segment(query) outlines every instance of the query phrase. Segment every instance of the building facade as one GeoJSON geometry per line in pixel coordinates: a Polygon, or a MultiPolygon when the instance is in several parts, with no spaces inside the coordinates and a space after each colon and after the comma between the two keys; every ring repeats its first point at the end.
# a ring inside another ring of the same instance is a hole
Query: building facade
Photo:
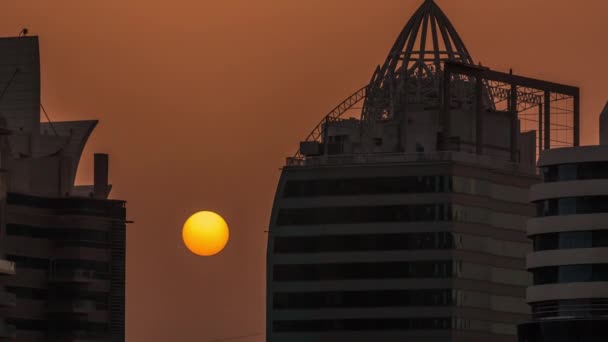
{"type": "Polygon", "coordinates": [[[432,0],[426,0],[402,30],[383,65],[378,66],[369,84],[346,99],[324,118],[292,158],[288,158],[277,187],[268,235],[267,268],[267,342],[352,341],[497,342],[517,342],[517,325],[530,319],[530,310],[525,301],[525,289],[533,282],[525,267],[525,255],[533,250],[526,233],[526,223],[536,212],[527,199],[530,186],[539,182],[535,164],[536,152],[556,146],[551,124],[551,101],[560,101],[560,95],[573,99],[571,144],[578,145],[578,92],[576,88],[495,71],[476,66],[450,20],[432,0]],[[525,128],[530,109],[547,124],[525,128]],[[346,118],[360,107],[359,118],[346,118]]]}
{"type": "MultiPolygon", "coordinates": [[[[528,222],[528,234],[534,243],[534,252],[527,257],[527,267],[532,274],[534,282],[527,292],[527,299],[532,308],[533,320],[520,326],[520,342],[596,342],[608,340],[607,320],[608,314],[608,145],[603,145],[558,149],[542,152],[539,160],[544,182],[532,187],[530,197],[537,207],[537,217],[528,222]]],[[[606,109],[601,117],[601,143],[607,143],[605,117],[608,113],[606,109]]]]}
{"type": "Polygon", "coordinates": [[[488,162],[469,163],[455,154],[446,158],[421,162],[379,162],[359,165],[326,165],[322,167],[289,167],[283,171],[273,212],[268,247],[268,341],[336,340],[368,341],[380,338],[388,342],[416,338],[422,341],[515,341],[516,325],[528,319],[529,310],[524,300],[525,287],[532,281],[524,268],[524,255],[532,249],[524,234],[525,220],[533,214],[533,208],[526,203],[528,187],[538,180],[534,173],[497,170],[488,162]]]}
{"type": "Polygon", "coordinates": [[[40,69],[38,37],[0,38],[0,79],[5,90],[0,101],[0,158],[2,178],[0,219],[1,223],[0,241],[0,282],[2,303],[0,333],[4,338],[22,341],[124,341],[125,295],[125,269],[126,207],[124,201],[107,199],[112,188],[108,181],[109,157],[105,154],[94,154],[94,185],[75,185],[76,171],[86,142],[98,121],[40,122],[40,69]]]}

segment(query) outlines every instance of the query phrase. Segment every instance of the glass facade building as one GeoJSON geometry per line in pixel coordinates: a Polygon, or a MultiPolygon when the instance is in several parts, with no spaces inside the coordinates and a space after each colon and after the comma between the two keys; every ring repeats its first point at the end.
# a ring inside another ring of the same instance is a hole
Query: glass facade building
{"type": "Polygon", "coordinates": [[[528,234],[533,241],[534,251],[527,257],[527,267],[533,276],[533,285],[527,290],[527,299],[532,309],[532,320],[519,327],[519,342],[596,342],[608,340],[608,333],[605,327],[608,308],[608,146],[603,145],[551,150],[542,153],[538,162],[543,175],[543,183],[533,186],[531,190],[531,199],[537,207],[537,216],[528,223],[528,234]]]}

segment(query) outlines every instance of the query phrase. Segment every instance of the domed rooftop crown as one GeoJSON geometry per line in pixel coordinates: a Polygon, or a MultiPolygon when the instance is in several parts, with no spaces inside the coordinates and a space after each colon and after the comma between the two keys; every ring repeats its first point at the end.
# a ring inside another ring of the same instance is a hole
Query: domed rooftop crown
{"type": "Polygon", "coordinates": [[[445,14],[433,0],[425,0],[408,22],[396,40],[380,72],[383,77],[391,73],[398,73],[404,63],[409,71],[419,64],[434,64],[437,69],[445,60],[457,61],[473,65],[473,61],[461,38],[445,14]]]}
{"type": "Polygon", "coordinates": [[[425,0],[408,22],[396,40],[384,64],[376,69],[368,86],[365,98],[364,106],[361,117],[363,121],[370,121],[394,118],[400,116],[399,112],[405,109],[402,102],[406,96],[408,103],[438,104],[439,96],[441,71],[446,61],[455,61],[467,64],[474,64],[472,59],[462,40],[449,20],[433,0],[425,0]]]}

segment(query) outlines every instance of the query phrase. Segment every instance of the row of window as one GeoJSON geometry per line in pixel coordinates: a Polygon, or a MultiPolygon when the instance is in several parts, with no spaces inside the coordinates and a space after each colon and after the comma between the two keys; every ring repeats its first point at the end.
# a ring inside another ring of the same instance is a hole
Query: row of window
{"type": "Polygon", "coordinates": [[[490,225],[501,228],[516,230],[525,230],[527,216],[498,212],[483,208],[449,204],[416,204],[412,205],[370,206],[342,207],[298,208],[280,209],[276,224],[280,226],[293,225],[345,224],[372,223],[408,222],[433,221],[448,221],[465,222],[490,225]]]}
{"type": "Polygon", "coordinates": [[[356,291],[331,291],[309,292],[277,292],[273,294],[273,310],[308,310],[328,308],[369,308],[392,307],[418,307],[441,306],[451,306],[470,307],[488,310],[525,314],[529,314],[530,310],[523,297],[501,296],[480,292],[449,289],[411,289],[407,290],[378,290],[356,291]]]}
{"type": "Polygon", "coordinates": [[[27,256],[13,255],[6,255],[7,260],[15,262],[17,268],[22,268],[43,270],[47,271],[52,269],[55,272],[59,272],[70,271],[78,269],[83,270],[89,270],[94,271],[100,274],[107,274],[110,269],[109,263],[102,261],[75,259],[58,259],[51,261],[46,258],[40,258],[27,256]]]}
{"type": "Polygon", "coordinates": [[[295,180],[287,182],[284,189],[283,197],[335,196],[361,195],[384,194],[413,193],[446,192],[450,191],[450,177],[446,176],[407,176],[405,177],[352,178],[348,179],[339,178],[335,179],[295,180]]]}
{"type": "Polygon", "coordinates": [[[273,321],[273,332],[318,332],[341,331],[372,331],[376,330],[389,331],[429,330],[448,329],[452,327],[452,319],[448,317],[443,318],[387,318],[365,319],[339,319],[317,320],[281,320],[273,321]]]}
{"type": "Polygon", "coordinates": [[[273,298],[273,308],[278,310],[283,309],[308,309],[331,308],[350,308],[357,307],[361,308],[372,307],[395,307],[418,306],[444,306],[453,304],[453,294],[451,289],[432,289],[430,290],[389,290],[367,291],[337,291],[315,292],[282,292],[274,293],[273,298]]]}
{"type": "Polygon", "coordinates": [[[51,320],[30,319],[16,318],[10,317],[6,319],[6,323],[14,326],[19,330],[37,331],[58,332],[75,332],[79,331],[98,332],[109,332],[109,327],[107,323],[90,322],[86,321],[72,320],[57,320],[49,321],[51,320]]]}
{"type": "Polygon", "coordinates": [[[41,258],[25,256],[13,255],[6,255],[6,259],[10,261],[15,262],[17,268],[23,268],[43,270],[48,270],[50,266],[50,260],[46,258],[41,258]]]}
{"type": "Polygon", "coordinates": [[[289,225],[343,224],[360,223],[385,222],[431,221],[446,221],[450,216],[449,210],[450,206],[446,204],[425,204],[423,205],[400,205],[384,206],[334,207],[309,208],[289,209],[281,209],[278,216],[277,224],[281,226],[289,225]]]}
{"type": "Polygon", "coordinates": [[[296,197],[337,196],[418,193],[445,193],[450,192],[492,197],[500,200],[527,203],[527,188],[496,184],[485,180],[453,176],[436,176],[412,176],[394,177],[321,179],[309,180],[292,180],[287,182],[284,188],[283,197],[287,198],[296,197]]]}
{"type": "Polygon", "coordinates": [[[588,248],[599,247],[608,247],[608,230],[595,230],[593,231],[583,231],[563,232],[543,234],[532,236],[535,251],[563,249],[588,248]]]}
{"type": "Polygon", "coordinates": [[[564,215],[579,214],[608,213],[608,196],[582,196],[580,197],[573,197],[550,199],[538,201],[536,202],[537,210],[537,216],[541,217],[548,216],[564,215]]]}
{"type": "Polygon", "coordinates": [[[272,322],[272,330],[276,333],[317,332],[367,331],[405,331],[428,330],[442,330],[451,329],[479,331],[492,334],[501,335],[509,335],[514,336],[517,334],[516,325],[497,322],[444,317],[431,317],[429,318],[378,318],[344,319],[306,320],[277,320],[272,322]]]}
{"type": "Polygon", "coordinates": [[[7,235],[14,236],[19,236],[52,240],[65,246],[84,247],[102,248],[107,247],[110,241],[109,234],[108,232],[96,230],[71,228],[59,228],[37,227],[28,225],[14,224],[7,224],[6,227],[7,231],[7,235]]]}
{"type": "MultiPolygon", "coordinates": [[[[447,232],[430,232],[426,233],[400,233],[345,235],[289,236],[275,236],[272,248],[274,254],[307,253],[364,252],[373,251],[422,250],[432,250],[461,249],[515,258],[521,258],[533,250],[531,244],[496,239],[489,237],[447,232]]],[[[548,247],[548,243],[543,242],[544,246],[548,247]]]]}
{"type": "Polygon", "coordinates": [[[608,162],[605,161],[601,162],[590,162],[571,164],[554,165],[542,168],[544,182],[552,182],[565,181],[580,180],[603,179],[608,179],[608,162]]]}
{"type": "Polygon", "coordinates": [[[580,299],[556,300],[532,303],[531,305],[533,315],[535,319],[543,319],[561,317],[566,317],[587,318],[603,316],[608,316],[608,299],[604,298],[590,298],[588,299],[580,299]]]}
{"type": "Polygon", "coordinates": [[[14,286],[6,286],[5,290],[16,295],[18,299],[38,300],[43,301],[58,299],[56,300],[91,300],[95,302],[97,310],[107,310],[109,298],[109,294],[105,292],[87,291],[82,289],[78,289],[62,287],[56,287],[49,289],[47,289],[14,286]]]}
{"type": "Polygon", "coordinates": [[[576,265],[550,266],[537,268],[530,270],[533,274],[534,284],[537,285],[561,283],[583,282],[608,281],[608,264],[578,264],[576,265]]]}
{"type": "Polygon", "coordinates": [[[316,281],[350,279],[388,279],[411,278],[446,278],[452,276],[453,272],[453,265],[452,261],[413,261],[411,262],[393,262],[371,263],[339,263],[317,264],[282,264],[274,265],[273,270],[273,281],[316,281]]]}
{"type": "Polygon", "coordinates": [[[75,259],[58,259],[53,261],[53,266],[54,270],[58,271],[80,269],[85,270],[89,270],[102,273],[106,273],[110,271],[109,263],[102,261],[91,260],[75,259]]]}
{"type": "Polygon", "coordinates": [[[125,202],[117,200],[105,200],[101,201],[96,199],[80,198],[72,198],[68,197],[62,198],[54,198],[40,197],[22,194],[12,193],[7,193],[7,204],[12,205],[24,206],[36,208],[54,209],[57,214],[70,215],[80,215],[101,216],[117,218],[126,218],[126,213],[125,202]]]}
{"type": "Polygon", "coordinates": [[[274,252],[282,254],[287,253],[311,253],[334,252],[359,251],[398,250],[441,249],[448,249],[453,248],[454,244],[453,234],[447,232],[432,232],[428,233],[406,233],[384,234],[340,235],[274,237],[274,252]]]}
{"type": "Polygon", "coordinates": [[[449,278],[453,277],[525,287],[532,285],[532,275],[524,270],[501,268],[487,265],[456,261],[435,260],[433,261],[411,261],[344,263],[312,264],[277,264],[273,266],[272,273],[273,281],[280,282],[307,281],[355,280],[364,279],[396,279],[419,278],[449,278]]]}

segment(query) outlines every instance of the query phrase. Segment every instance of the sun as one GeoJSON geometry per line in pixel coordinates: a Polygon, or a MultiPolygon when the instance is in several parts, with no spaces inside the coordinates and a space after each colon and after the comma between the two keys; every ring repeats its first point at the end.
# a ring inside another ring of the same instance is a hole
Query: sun
{"type": "Polygon", "coordinates": [[[219,215],[210,211],[201,211],[194,214],[187,219],[183,227],[182,234],[183,241],[188,249],[194,254],[201,256],[212,256],[217,254],[225,248],[229,238],[229,230],[226,221],[219,215]]]}

